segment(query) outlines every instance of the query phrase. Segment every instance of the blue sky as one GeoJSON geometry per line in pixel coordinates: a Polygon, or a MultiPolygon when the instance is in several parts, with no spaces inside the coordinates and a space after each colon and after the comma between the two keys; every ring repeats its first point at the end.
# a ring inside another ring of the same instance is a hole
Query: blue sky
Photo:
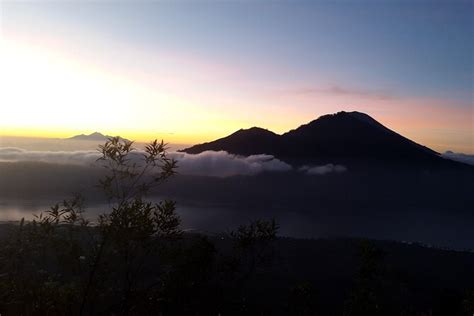
{"type": "MultiPolygon", "coordinates": [[[[161,76],[160,86],[167,86],[162,74],[178,79],[180,86],[167,89],[172,94],[199,104],[200,109],[223,114],[216,119],[234,115],[230,107],[252,103],[264,111],[272,111],[277,103],[280,117],[286,108],[291,118],[287,124],[276,118],[263,122],[264,115],[239,117],[241,125],[255,124],[279,131],[322,112],[342,109],[354,99],[362,99],[351,105],[354,110],[362,109],[421,141],[434,142],[445,130],[454,135],[453,143],[464,142],[464,148],[472,148],[473,92],[473,1],[356,1],[209,1],[151,2],[147,1],[59,2],[2,2],[2,33],[13,42],[33,42],[42,49],[57,51],[71,60],[78,60],[113,74],[123,74],[137,84],[147,84],[144,80],[161,76]],[[437,114],[446,118],[441,125],[439,116],[424,131],[416,126],[432,100],[437,114]],[[298,95],[283,101],[277,94],[290,92],[298,95]],[[377,106],[375,100],[398,99],[393,102],[377,106]],[[331,106],[312,106],[323,102],[331,106]],[[303,101],[300,91],[307,95],[303,101]],[[405,115],[408,124],[402,124],[405,115]]],[[[201,132],[212,137],[219,132],[215,130],[201,132]]],[[[448,146],[450,141],[444,140],[441,146],[448,146]]]]}

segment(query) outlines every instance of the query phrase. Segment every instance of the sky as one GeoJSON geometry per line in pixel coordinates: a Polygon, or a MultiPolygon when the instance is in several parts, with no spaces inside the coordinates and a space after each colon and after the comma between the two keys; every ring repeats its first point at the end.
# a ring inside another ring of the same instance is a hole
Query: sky
{"type": "Polygon", "coordinates": [[[472,1],[355,1],[104,1],[2,1],[0,7],[0,136],[64,137],[96,131],[142,141],[158,138],[174,143],[198,143],[222,137],[239,129],[258,126],[282,133],[327,113],[356,110],[367,113],[388,127],[407,137],[439,151],[450,150],[474,154],[473,51],[474,10],[472,1]]]}

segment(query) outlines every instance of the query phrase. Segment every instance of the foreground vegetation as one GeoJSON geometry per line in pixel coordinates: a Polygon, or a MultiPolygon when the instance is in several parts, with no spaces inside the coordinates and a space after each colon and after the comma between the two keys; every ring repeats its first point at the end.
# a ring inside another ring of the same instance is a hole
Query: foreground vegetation
{"type": "MultiPolygon", "coordinates": [[[[397,252],[399,248],[366,241],[339,241],[320,244],[277,238],[278,225],[273,221],[259,220],[240,227],[234,231],[217,236],[183,233],[173,200],[150,203],[146,198],[148,192],[176,173],[177,163],[167,156],[165,143],[152,142],[141,152],[134,150],[133,143],[112,137],[100,149],[101,156],[98,161],[109,173],[99,184],[109,201],[110,210],[94,220],[85,218],[82,198],[78,196],[57,204],[31,221],[8,227],[9,233],[1,239],[0,258],[0,314],[6,315],[254,315],[471,315],[474,311],[474,293],[468,284],[470,279],[474,282],[474,271],[469,270],[469,263],[474,261],[472,254],[463,254],[461,260],[444,261],[441,255],[435,258],[451,269],[463,261],[466,267],[458,270],[459,280],[444,274],[443,289],[437,289],[437,280],[416,275],[417,269],[401,271],[394,268],[390,252],[397,252]],[[322,245],[317,254],[311,251],[322,245]]],[[[410,267],[419,265],[420,257],[410,267]]],[[[420,263],[430,265],[440,264],[435,262],[420,263]]]]}

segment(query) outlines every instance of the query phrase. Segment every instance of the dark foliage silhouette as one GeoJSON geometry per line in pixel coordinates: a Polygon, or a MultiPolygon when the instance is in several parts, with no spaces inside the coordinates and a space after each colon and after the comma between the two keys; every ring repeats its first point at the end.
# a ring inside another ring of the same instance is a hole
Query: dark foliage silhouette
{"type": "Polygon", "coordinates": [[[83,199],[79,196],[55,205],[48,211],[38,214],[32,222],[22,220],[18,227],[12,227],[8,238],[2,240],[0,251],[0,313],[19,315],[109,314],[134,315],[158,314],[179,315],[200,312],[217,313],[229,308],[230,304],[219,304],[214,301],[218,293],[224,300],[238,304],[230,309],[240,310],[242,300],[231,295],[239,292],[232,288],[225,292],[220,278],[243,283],[257,267],[268,244],[276,237],[277,227],[274,222],[258,221],[228,234],[228,239],[235,243],[235,251],[219,255],[214,245],[204,236],[183,236],[174,201],[166,200],[154,204],[145,199],[148,192],[176,173],[176,161],[167,157],[166,144],[154,141],[147,145],[138,161],[133,142],[114,137],[98,148],[102,156],[97,160],[108,172],[98,185],[104,190],[111,210],[103,214],[95,221],[88,220],[84,215],[83,199]]]}

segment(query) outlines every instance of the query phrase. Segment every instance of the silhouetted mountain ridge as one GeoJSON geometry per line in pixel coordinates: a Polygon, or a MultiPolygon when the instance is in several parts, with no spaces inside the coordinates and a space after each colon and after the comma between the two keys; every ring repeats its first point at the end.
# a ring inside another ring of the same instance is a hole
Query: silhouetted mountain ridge
{"type": "Polygon", "coordinates": [[[388,163],[405,164],[431,164],[448,165],[453,163],[440,157],[438,153],[426,147],[412,141],[387,128],[365,113],[355,112],[339,112],[334,114],[323,115],[319,118],[281,135],[276,134],[268,130],[256,127],[248,129],[242,129],[226,137],[210,142],[190,147],[182,151],[192,154],[196,154],[205,151],[218,151],[223,150],[233,154],[246,156],[254,154],[269,154],[294,165],[325,163],[342,163],[355,162],[384,164],[388,163]]]}
{"type": "Polygon", "coordinates": [[[253,154],[271,152],[273,146],[276,146],[281,136],[270,131],[269,130],[257,127],[253,127],[248,129],[241,129],[228,136],[215,141],[194,146],[182,151],[189,153],[194,154],[209,150],[219,151],[222,150],[230,153],[247,156],[253,154]]]}
{"type": "MultiPolygon", "coordinates": [[[[69,138],[66,139],[70,140],[83,140],[94,141],[98,141],[103,142],[114,136],[105,135],[99,132],[94,132],[88,135],[84,134],[82,134],[73,136],[69,138]]],[[[119,138],[123,140],[128,141],[128,140],[119,136],[119,138]]]]}

